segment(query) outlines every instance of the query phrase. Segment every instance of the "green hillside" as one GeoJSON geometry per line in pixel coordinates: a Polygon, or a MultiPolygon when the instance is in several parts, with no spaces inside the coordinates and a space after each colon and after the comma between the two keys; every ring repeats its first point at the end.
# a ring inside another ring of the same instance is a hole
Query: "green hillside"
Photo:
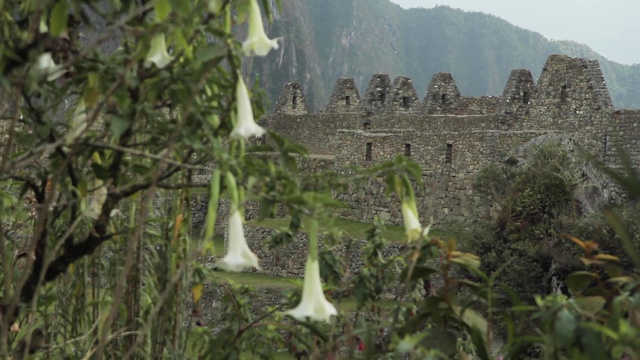
{"type": "Polygon", "coordinates": [[[433,73],[451,71],[463,95],[472,96],[501,94],[510,71],[517,68],[529,68],[537,78],[549,54],[562,54],[585,57],[599,60],[613,98],[617,108],[640,108],[640,64],[629,66],[607,60],[585,45],[567,41],[551,41],[537,33],[517,27],[495,16],[474,12],[467,12],[442,6],[431,9],[403,9],[387,0],[297,0],[283,2],[283,8],[269,28],[270,36],[283,36],[281,49],[262,59],[256,59],[250,67],[251,74],[260,78],[273,105],[283,84],[290,81],[298,81],[304,84],[309,105],[316,110],[325,106],[338,77],[354,77],[362,92],[372,73],[387,73],[392,76],[402,75],[411,77],[418,92],[422,98],[433,73]]]}

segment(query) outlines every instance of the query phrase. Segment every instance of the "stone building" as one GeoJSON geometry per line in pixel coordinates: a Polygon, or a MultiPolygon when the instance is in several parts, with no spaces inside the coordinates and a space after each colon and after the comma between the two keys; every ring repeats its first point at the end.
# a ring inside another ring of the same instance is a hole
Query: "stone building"
{"type": "MultiPolygon", "coordinates": [[[[421,165],[426,188],[419,191],[419,210],[422,220],[439,222],[447,218],[465,218],[487,208],[474,193],[472,186],[475,175],[486,162],[504,162],[524,144],[537,138],[552,135],[568,136],[608,165],[619,165],[617,149],[623,149],[636,165],[640,164],[640,110],[615,110],[597,61],[552,54],[548,59],[536,84],[529,70],[519,69],[512,71],[501,96],[463,97],[450,73],[435,74],[422,101],[418,98],[411,79],[402,76],[391,82],[388,75],[375,74],[361,98],[353,79],[339,78],[325,111],[309,113],[301,84],[287,83],[273,113],[264,120],[267,126],[294,141],[305,145],[311,154],[322,155],[324,160],[332,158],[334,170],[340,172],[352,165],[367,166],[393,158],[401,153],[421,165]]],[[[368,183],[336,196],[350,204],[352,209],[349,216],[362,221],[371,221],[375,216],[398,223],[401,219],[398,201],[384,198],[384,184],[372,178],[368,183]]]]}

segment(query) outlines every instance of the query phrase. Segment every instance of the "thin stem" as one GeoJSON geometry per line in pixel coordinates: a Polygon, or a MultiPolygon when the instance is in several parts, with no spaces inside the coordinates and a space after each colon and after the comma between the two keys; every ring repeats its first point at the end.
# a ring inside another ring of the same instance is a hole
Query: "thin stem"
{"type": "Polygon", "coordinates": [[[311,219],[309,226],[309,260],[314,261],[318,261],[318,220],[314,219],[311,219]]]}

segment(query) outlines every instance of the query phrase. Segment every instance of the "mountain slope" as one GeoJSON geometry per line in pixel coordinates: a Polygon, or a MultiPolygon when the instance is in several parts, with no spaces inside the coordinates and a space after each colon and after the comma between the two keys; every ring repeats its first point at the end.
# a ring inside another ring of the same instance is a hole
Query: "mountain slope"
{"type": "Polygon", "coordinates": [[[255,60],[250,67],[251,74],[259,77],[273,105],[284,83],[297,80],[304,85],[310,107],[316,109],[324,107],[338,77],[354,77],[362,92],[372,73],[387,73],[392,76],[402,75],[411,77],[418,93],[422,97],[433,74],[439,72],[452,72],[463,95],[470,96],[501,94],[511,69],[528,68],[537,77],[549,54],[562,54],[585,57],[599,60],[613,98],[617,108],[640,108],[640,64],[629,66],[607,60],[585,45],[566,41],[550,41],[537,33],[516,27],[495,16],[458,10],[443,6],[432,9],[403,9],[387,0],[297,0],[284,2],[282,11],[270,26],[269,35],[283,37],[281,49],[264,58],[255,60]]]}

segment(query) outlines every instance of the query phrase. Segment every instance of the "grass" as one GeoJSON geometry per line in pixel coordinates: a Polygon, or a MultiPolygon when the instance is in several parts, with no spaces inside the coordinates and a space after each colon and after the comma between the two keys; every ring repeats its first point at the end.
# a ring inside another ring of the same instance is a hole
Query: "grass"
{"type": "MultiPolygon", "coordinates": [[[[283,277],[273,276],[251,273],[225,273],[220,276],[244,285],[249,285],[260,288],[288,289],[301,287],[301,281],[283,277]]],[[[341,314],[356,312],[357,303],[356,298],[351,297],[339,299],[329,299],[341,314]]],[[[375,303],[386,315],[391,316],[395,307],[399,304],[397,301],[385,300],[380,300],[375,303]]],[[[280,360],[285,360],[296,359],[289,351],[282,350],[272,352],[273,359],[280,360]]],[[[242,352],[241,359],[259,359],[258,355],[253,355],[250,351],[242,352]]]]}
{"type": "MultiPolygon", "coordinates": [[[[367,232],[372,226],[372,224],[343,218],[336,218],[333,225],[334,226],[355,239],[363,240],[367,238],[367,232]]],[[[390,241],[395,242],[405,242],[405,230],[403,226],[397,225],[386,225],[382,231],[381,235],[390,241]]],[[[277,229],[288,226],[290,219],[288,218],[270,218],[257,221],[247,221],[248,225],[260,226],[273,229],[277,229]]],[[[432,228],[429,233],[431,236],[440,237],[444,236],[446,234],[441,230],[432,228]]],[[[307,221],[303,221],[302,230],[304,231],[306,227],[307,221]]],[[[321,224],[320,231],[328,229],[321,224]]]]}
{"type": "MultiPolygon", "coordinates": [[[[285,277],[246,272],[240,273],[228,273],[220,273],[220,277],[243,285],[252,286],[257,288],[292,289],[301,286],[302,279],[289,278],[285,277]]],[[[356,239],[366,239],[367,230],[371,228],[371,224],[354,221],[346,219],[338,218],[333,225],[356,239]]],[[[392,241],[400,242],[404,242],[405,236],[404,227],[395,225],[388,225],[382,232],[382,236],[392,241]]],[[[248,221],[247,225],[259,226],[267,228],[276,229],[288,226],[290,220],[287,218],[279,219],[266,219],[259,221],[248,221]]],[[[214,240],[215,254],[221,257],[224,253],[224,239],[222,235],[215,235],[214,240]]],[[[342,299],[337,306],[344,311],[354,311],[356,304],[355,299],[342,299]]],[[[442,236],[441,231],[430,231],[433,236],[442,236]]],[[[396,302],[388,302],[388,307],[392,307],[396,302]]],[[[303,232],[305,228],[305,222],[302,223],[303,232]]]]}
{"type": "MultiPolygon", "coordinates": [[[[246,272],[238,273],[223,272],[225,273],[219,273],[220,278],[235,282],[242,285],[251,286],[255,288],[283,290],[301,289],[302,285],[302,279],[291,278],[285,277],[246,272]]],[[[337,308],[340,312],[351,312],[356,310],[357,302],[355,298],[350,297],[339,299],[329,299],[337,308]]],[[[397,305],[397,301],[379,300],[376,305],[385,310],[391,310],[397,305]]]]}
{"type": "MultiPolygon", "coordinates": [[[[355,239],[365,240],[367,236],[367,231],[371,228],[371,224],[341,218],[337,218],[334,223],[334,226],[355,239]]],[[[382,236],[392,241],[403,242],[405,234],[403,226],[393,225],[388,225],[382,232],[382,236]]],[[[288,218],[281,219],[266,219],[259,221],[250,221],[246,223],[250,225],[260,226],[268,228],[277,229],[288,226],[290,219],[288,218]]],[[[306,227],[306,221],[304,221],[302,225],[303,231],[306,227]]],[[[320,230],[326,230],[326,227],[321,226],[320,230]]]]}
{"type": "Polygon", "coordinates": [[[239,273],[223,272],[219,276],[224,279],[232,281],[240,284],[258,288],[285,289],[295,289],[300,279],[290,278],[278,276],[244,272],[239,273]]]}

